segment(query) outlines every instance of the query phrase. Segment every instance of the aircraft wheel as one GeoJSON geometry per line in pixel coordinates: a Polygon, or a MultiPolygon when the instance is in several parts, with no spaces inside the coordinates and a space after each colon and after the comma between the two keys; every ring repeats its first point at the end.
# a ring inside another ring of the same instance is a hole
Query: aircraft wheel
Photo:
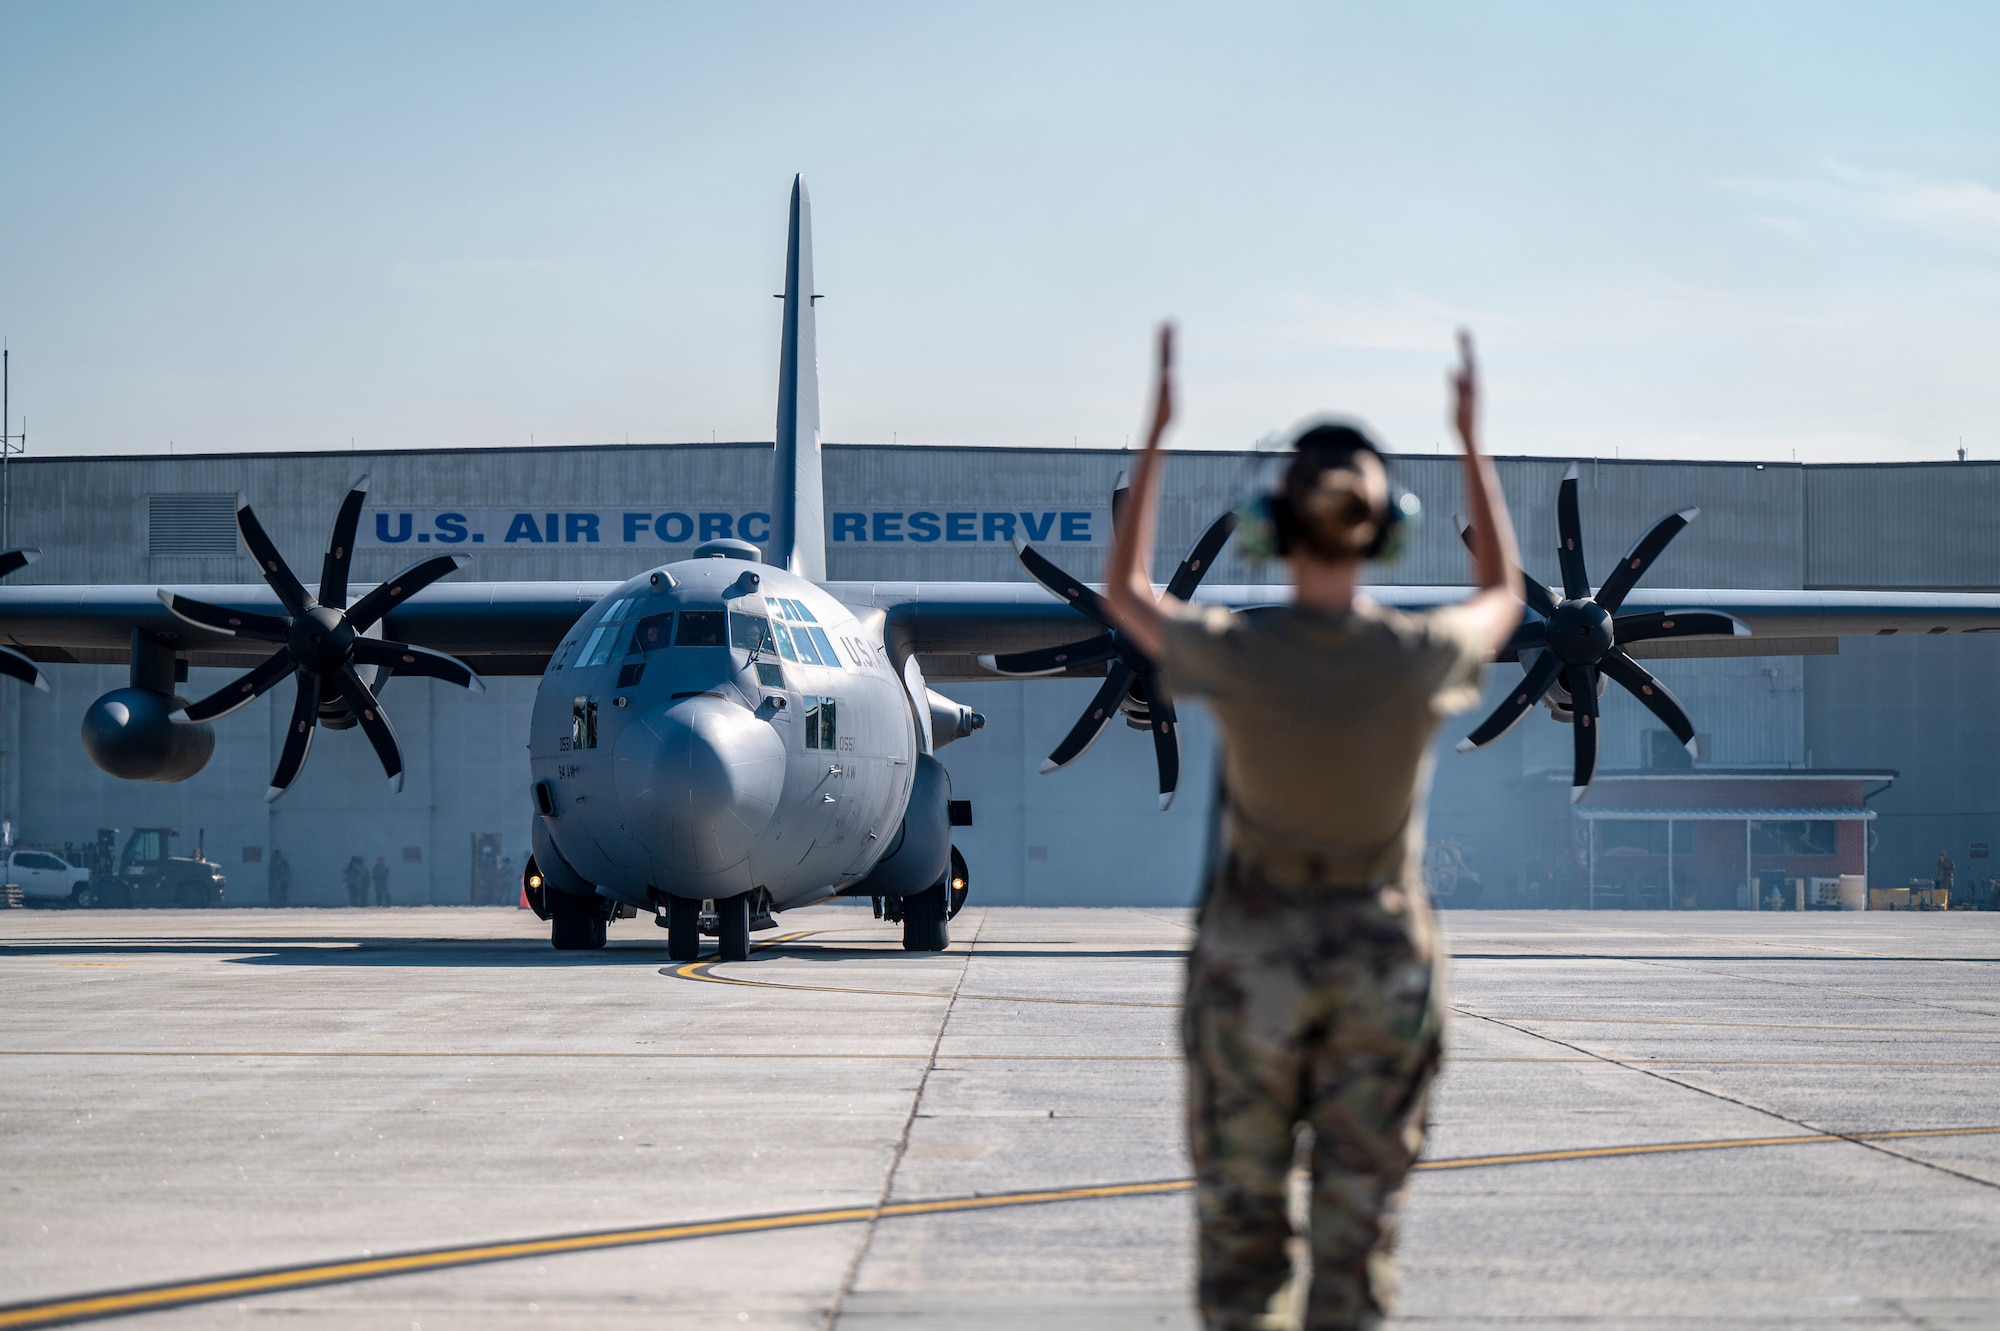
{"type": "Polygon", "coordinates": [[[607,939],[607,925],[601,906],[595,898],[584,898],[556,889],[548,893],[552,946],[557,950],[589,950],[603,947],[607,939]]]}
{"type": "Polygon", "coordinates": [[[667,902],[668,953],[671,961],[686,962],[697,960],[700,950],[699,918],[701,903],[698,899],[669,896],[667,902]]]}
{"type": "Polygon", "coordinates": [[[726,962],[747,960],[749,953],[749,893],[743,893],[736,896],[715,901],[719,959],[726,962]]]}
{"type": "Polygon", "coordinates": [[[914,952],[942,952],[949,946],[947,883],[940,882],[923,892],[903,897],[903,949],[914,952]]]}

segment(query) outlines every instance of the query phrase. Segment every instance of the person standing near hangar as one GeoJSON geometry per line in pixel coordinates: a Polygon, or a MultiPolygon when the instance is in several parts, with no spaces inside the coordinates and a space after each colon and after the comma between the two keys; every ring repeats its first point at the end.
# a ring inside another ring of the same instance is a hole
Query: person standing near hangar
{"type": "Polygon", "coordinates": [[[1495,471],[1478,446],[1476,374],[1468,335],[1453,385],[1477,590],[1464,602],[1421,615],[1376,606],[1356,590],[1363,563],[1392,556],[1416,505],[1393,491],[1381,451],[1358,425],[1321,422],[1299,433],[1281,486],[1249,506],[1240,535],[1254,549],[1284,557],[1296,596],[1285,610],[1250,615],[1156,599],[1150,580],[1163,436],[1173,414],[1172,327],[1161,328],[1154,422],[1132,480],[1129,514],[1116,536],[1106,581],[1111,608],[1125,634],[1160,663],[1170,691],[1207,700],[1223,735],[1225,847],[1202,909],[1184,1008],[1190,1143],[1197,1175],[1200,1308],[1209,1331],[1249,1331],[1290,1276],[1286,1182],[1301,1129],[1309,1132],[1311,1282],[1303,1325],[1316,1330],[1376,1326],[1394,1299],[1395,1209],[1423,1138],[1428,1090],[1442,1057],[1443,972],[1421,871],[1430,743],[1442,718],[1477,703],[1482,670],[1520,622],[1516,544],[1495,471]]]}

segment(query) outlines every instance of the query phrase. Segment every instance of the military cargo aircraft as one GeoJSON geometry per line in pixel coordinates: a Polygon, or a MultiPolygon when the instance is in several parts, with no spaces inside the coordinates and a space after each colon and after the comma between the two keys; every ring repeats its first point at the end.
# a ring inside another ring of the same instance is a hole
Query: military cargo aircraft
{"type": "MultiPolygon", "coordinates": [[[[795,178],[790,204],[769,541],[712,540],[683,559],[614,583],[440,581],[467,561],[438,554],[351,599],[348,573],[367,484],[358,481],[338,507],[316,594],[296,576],[246,500],[239,500],[237,528],[265,583],[178,588],[55,585],[0,587],[0,673],[41,684],[40,664],[130,654],[130,683],[97,699],[84,718],[84,747],[100,768],[125,779],[178,781],[200,770],[213,748],[212,724],[290,679],[295,689],[289,727],[267,798],[280,798],[300,773],[318,729],[361,729],[397,790],[404,770],[395,731],[378,695],[395,674],[425,676],[480,690],[480,673],[541,676],[528,737],[533,849],[523,886],[559,950],[602,947],[610,920],[646,912],[667,928],[671,956],[692,960],[705,925],[726,961],[746,957],[750,931],[779,911],[839,894],[877,897],[912,951],[940,951],[969,886],[969,867],[953,845],[950,780],[935,751],[980,729],[980,716],[929,687],[934,681],[1100,674],[1105,683],[1042,769],[1074,762],[1118,715],[1153,737],[1163,809],[1179,785],[1179,719],[1149,660],[1115,630],[1099,595],[1027,544],[1019,549],[1031,583],[838,583],[826,576],[809,196],[795,178]],[[210,697],[190,702],[175,692],[190,654],[250,669],[210,697]]],[[[1744,654],[1733,639],[1752,632],[1772,655],[1836,635],[2000,631],[2000,595],[1635,589],[1634,584],[1694,513],[1665,517],[1593,592],[1584,564],[1573,473],[1558,495],[1560,594],[1524,577],[1524,623],[1505,655],[1522,663],[1523,680],[1465,743],[1489,744],[1540,702],[1575,727],[1578,794],[1596,769],[1598,693],[1617,680],[1687,743],[1695,733],[1683,710],[1639,662],[1671,638],[1673,655],[1744,654]]],[[[1285,585],[1202,586],[1232,524],[1222,515],[1189,551],[1164,590],[1252,612],[1290,599],[1285,585]]],[[[1376,599],[1413,610],[1462,599],[1462,587],[1374,587],[1376,599]]],[[[1326,706],[1368,706],[1368,699],[1328,699],[1326,706]]],[[[0,574],[26,559],[0,553],[0,574]]]]}

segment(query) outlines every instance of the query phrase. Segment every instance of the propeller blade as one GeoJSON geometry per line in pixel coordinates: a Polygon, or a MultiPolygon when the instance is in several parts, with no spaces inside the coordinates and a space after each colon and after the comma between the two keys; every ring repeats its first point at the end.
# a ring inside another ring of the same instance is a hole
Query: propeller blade
{"type": "Polygon", "coordinates": [[[348,577],[358,521],[367,497],[369,477],[365,475],[353,483],[339,508],[323,563],[319,593],[320,603],[344,609],[347,601],[348,577]]]}
{"type": "Polygon", "coordinates": [[[1523,680],[1484,721],[1456,746],[1459,752],[1468,752],[1497,740],[1521,720],[1549,689],[1561,668],[1561,663],[1552,652],[1543,652],[1526,673],[1523,680]]]}
{"type": "Polygon", "coordinates": [[[1603,609],[1615,615],[1621,606],[1625,597],[1672,540],[1699,515],[1699,508],[1689,507],[1663,518],[1635,544],[1622,561],[1610,574],[1595,598],[1603,609]]]}
{"type": "Polygon", "coordinates": [[[215,632],[262,641],[281,643],[288,641],[289,626],[285,620],[275,616],[231,609],[161,590],[157,592],[158,597],[174,615],[195,626],[215,632]]]}
{"type": "Polygon", "coordinates": [[[1512,634],[1502,650],[1502,654],[1517,654],[1523,650],[1543,647],[1547,645],[1547,621],[1524,621],[1512,634]]]}
{"type": "Polygon", "coordinates": [[[48,692],[50,688],[46,678],[32,660],[14,649],[0,647],[0,675],[5,675],[31,685],[40,691],[48,692]]]}
{"type": "Polygon", "coordinates": [[[168,719],[179,724],[194,724],[212,721],[240,709],[275,686],[296,669],[288,649],[281,648],[257,667],[201,700],[175,711],[168,719]]]}
{"type": "Polygon", "coordinates": [[[1114,534],[1121,530],[1124,516],[1130,496],[1129,476],[1127,472],[1121,471],[1116,478],[1111,498],[1111,516],[1114,534]]]}
{"type": "MultiPolygon", "coordinates": [[[[1521,573],[1521,596],[1528,606],[1544,618],[1553,616],[1557,604],[1547,588],[1522,568],[1521,573]]],[[[1461,539],[1469,550],[1473,549],[1473,528],[1467,524],[1460,527],[1461,539]]]]}
{"type": "MultiPolygon", "coordinates": [[[[389,641],[362,638],[355,641],[354,660],[358,663],[375,666],[404,675],[416,675],[439,679],[482,694],[487,691],[483,681],[468,665],[450,655],[413,645],[389,641]]],[[[377,679],[377,691],[388,678],[386,674],[377,679]]]]}
{"type": "Polygon", "coordinates": [[[1168,585],[1167,594],[1185,602],[1190,598],[1237,525],[1237,514],[1228,511],[1212,522],[1181,562],[1168,585]]]}
{"type": "Polygon", "coordinates": [[[1695,731],[1681,704],[1659,680],[1625,653],[1614,648],[1596,663],[1601,671],[1630,692],[1672,732],[1679,741],[1693,752],[1695,747],[1695,731]]]}
{"type": "Polygon", "coordinates": [[[400,792],[403,785],[403,764],[398,743],[393,729],[374,695],[349,666],[343,667],[332,676],[333,683],[356,717],[380,760],[393,792],[400,792]]]}
{"type": "Polygon", "coordinates": [[[1144,680],[1159,779],[1159,809],[1164,812],[1170,807],[1175,797],[1180,771],[1180,742],[1177,716],[1171,699],[1160,685],[1157,675],[1147,675],[1144,680]]]}
{"type": "Polygon", "coordinates": [[[1045,774],[1066,765],[1085,752],[1098,737],[1118,708],[1136,673],[1131,666],[1121,661],[1109,670],[1104,684],[1100,687],[1083,714],[1064,738],[1039,767],[1039,771],[1045,774]]]}
{"type": "Polygon", "coordinates": [[[1733,616],[1724,613],[1704,611],[1662,611],[1619,616],[1613,620],[1614,643],[1621,644],[1665,638],[1688,637],[1750,637],[1750,629],[1733,616]]]}
{"type": "Polygon", "coordinates": [[[1559,559],[1565,598],[1575,600],[1589,597],[1591,591],[1584,559],[1578,496],[1578,472],[1575,464],[1571,464],[1559,487],[1558,497],[1559,559]]]}
{"type": "Polygon", "coordinates": [[[1017,551],[1018,557],[1038,583],[1107,629],[1117,627],[1102,596],[1075,579],[1039,553],[1032,545],[1022,544],[1017,551]]]}
{"type": "Polygon", "coordinates": [[[997,673],[1015,676],[1030,676],[1054,674],[1075,666],[1095,664],[1118,655],[1113,635],[1106,633],[1090,639],[1045,649],[979,657],[980,664],[997,673]]]}
{"type": "Polygon", "coordinates": [[[275,801],[284,794],[299,775],[310,749],[316,728],[320,689],[318,677],[300,670],[296,675],[297,690],[293,712],[288,724],[285,741],[265,799],[267,803],[275,801]]]}
{"type": "Polygon", "coordinates": [[[246,546],[258,564],[261,574],[277,595],[287,611],[295,618],[316,603],[287,565],[274,543],[259,522],[247,501],[239,500],[237,512],[237,524],[246,546]]]}
{"type": "Polygon", "coordinates": [[[1575,754],[1571,802],[1579,801],[1594,777],[1599,751],[1599,714],[1595,674],[1592,666],[1570,666],[1565,672],[1564,683],[1571,695],[1575,754]]]}
{"type": "Polygon", "coordinates": [[[41,552],[37,549],[25,548],[0,552],[0,579],[26,566],[39,561],[41,552]]]}
{"type": "Polygon", "coordinates": [[[469,563],[469,557],[462,555],[440,555],[420,561],[367,593],[347,613],[349,622],[358,633],[364,632],[406,600],[432,583],[469,563]]]}

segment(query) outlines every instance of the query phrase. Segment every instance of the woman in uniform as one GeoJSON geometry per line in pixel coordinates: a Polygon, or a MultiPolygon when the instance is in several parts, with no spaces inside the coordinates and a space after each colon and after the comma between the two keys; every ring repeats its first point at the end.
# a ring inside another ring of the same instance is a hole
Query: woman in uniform
{"type": "Polygon", "coordinates": [[[1163,436],[1172,415],[1172,328],[1161,329],[1155,414],[1107,572],[1109,601],[1124,633],[1159,662],[1171,693],[1206,700],[1223,738],[1224,850],[1203,908],[1185,1003],[1189,1136],[1197,1177],[1200,1305],[1209,1331],[1248,1331],[1290,1275],[1286,1178],[1302,1145],[1310,1178],[1309,1241],[1312,1276],[1302,1324],[1317,1329],[1375,1326],[1392,1302],[1395,1203],[1423,1140],[1427,1090],[1440,1062],[1444,993],[1432,918],[1420,875],[1432,738],[1442,718],[1476,703],[1483,668],[1520,622],[1514,536],[1494,470],[1479,448],[1472,343],[1461,333],[1461,365],[1452,377],[1476,589],[1461,603],[1419,615],[1375,605],[1356,588],[1364,561],[1393,553],[1401,519],[1380,449],[1358,424],[1321,423],[1299,433],[1282,484],[1254,504],[1240,535],[1284,558],[1295,594],[1289,607],[1245,615],[1156,596],[1150,579],[1163,436]]]}

